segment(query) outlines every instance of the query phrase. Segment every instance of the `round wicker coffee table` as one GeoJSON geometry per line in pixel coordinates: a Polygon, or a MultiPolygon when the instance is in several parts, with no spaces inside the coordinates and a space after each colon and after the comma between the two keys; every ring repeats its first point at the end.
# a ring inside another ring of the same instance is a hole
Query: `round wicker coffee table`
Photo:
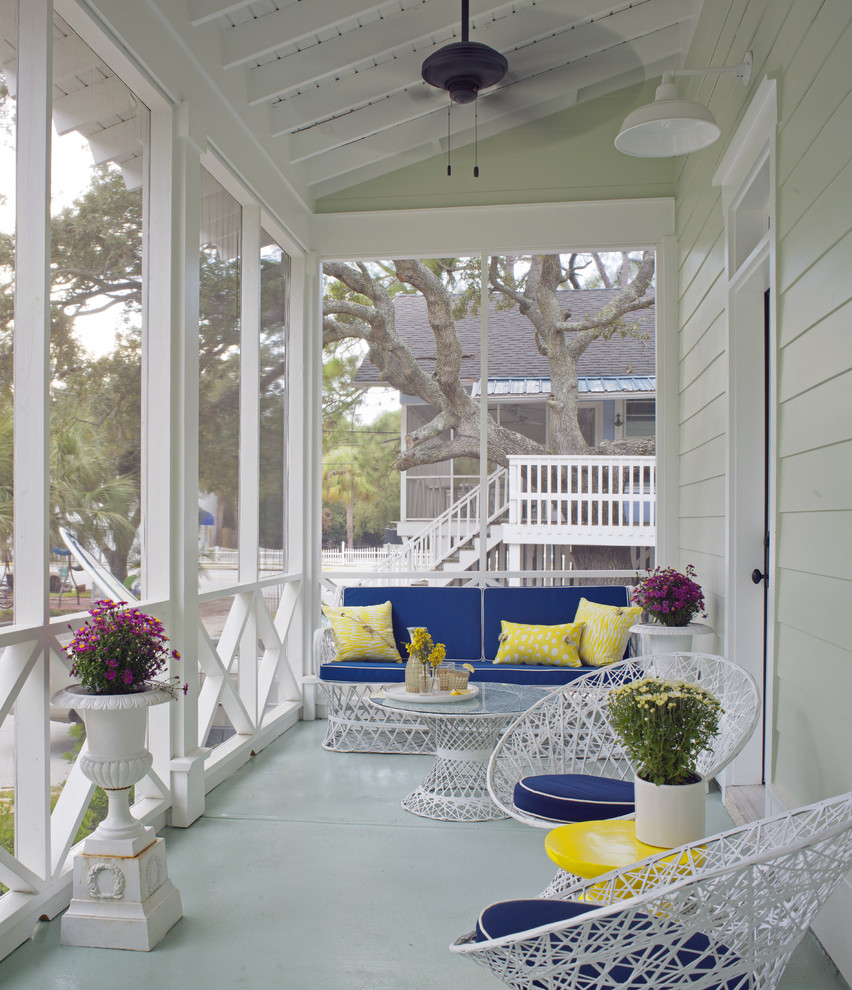
{"type": "Polygon", "coordinates": [[[415,713],[431,730],[435,746],[435,762],[422,783],[403,799],[402,807],[418,816],[447,821],[483,821],[504,818],[505,814],[491,801],[486,784],[487,764],[499,736],[509,721],[529,708],[554,689],[498,683],[477,682],[477,696],[447,703],[423,703],[414,696],[410,699],[391,697],[379,692],[370,698],[372,703],[384,708],[415,713]]]}

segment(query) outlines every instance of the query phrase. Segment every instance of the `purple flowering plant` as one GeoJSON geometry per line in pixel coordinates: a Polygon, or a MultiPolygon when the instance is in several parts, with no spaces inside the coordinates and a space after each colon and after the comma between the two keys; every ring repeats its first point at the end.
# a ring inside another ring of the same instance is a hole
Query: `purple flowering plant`
{"type": "Polygon", "coordinates": [[[70,674],[96,694],[128,694],[151,688],[159,688],[176,696],[179,690],[186,694],[187,686],[176,676],[167,681],[155,679],[157,675],[167,669],[170,660],[181,660],[178,652],[167,648],[168,639],[159,620],[136,609],[126,608],[127,603],[103,600],[95,603],[89,611],[91,618],[78,628],[65,651],[72,664],[70,674]]]}
{"type": "Polygon", "coordinates": [[[696,573],[694,567],[689,564],[684,575],[672,568],[655,568],[635,587],[631,599],[655,620],[666,626],[686,626],[696,614],[707,616],[703,593],[700,586],[695,582],[696,573]]]}

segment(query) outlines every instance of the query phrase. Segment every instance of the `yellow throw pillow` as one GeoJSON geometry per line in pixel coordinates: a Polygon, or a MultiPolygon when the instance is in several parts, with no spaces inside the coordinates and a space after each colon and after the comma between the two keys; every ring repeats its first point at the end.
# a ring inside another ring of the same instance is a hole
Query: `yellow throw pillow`
{"type": "Polygon", "coordinates": [[[390,661],[401,662],[402,658],[397,648],[392,627],[392,602],[369,606],[349,606],[337,607],[323,606],[323,610],[330,622],[334,632],[336,647],[336,661],[353,660],[390,661]]]}
{"type": "Polygon", "coordinates": [[[583,624],[579,622],[555,625],[528,625],[501,620],[500,646],[493,662],[497,664],[528,664],[579,667],[581,663],[578,651],[583,624]]]}
{"type": "Polygon", "coordinates": [[[627,643],[630,627],[638,621],[642,612],[641,606],[620,607],[593,603],[581,597],[575,617],[575,622],[583,622],[583,628],[579,652],[582,664],[599,667],[622,659],[627,643]]]}

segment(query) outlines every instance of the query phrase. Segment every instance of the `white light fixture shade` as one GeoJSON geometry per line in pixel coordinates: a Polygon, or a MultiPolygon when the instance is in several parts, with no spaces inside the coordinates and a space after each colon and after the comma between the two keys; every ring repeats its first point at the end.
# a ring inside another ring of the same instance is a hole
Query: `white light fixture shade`
{"type": "Polygon", "coordinates": [[[615,147],[623,153],[638,157],[655,158],[672,157],[698,151],[712,144],[722,133],[708,107],[678,97],[676,84],[665,82],[657,88],[654,102],[632,111],[625,119],[615,140],[615,147]]]}

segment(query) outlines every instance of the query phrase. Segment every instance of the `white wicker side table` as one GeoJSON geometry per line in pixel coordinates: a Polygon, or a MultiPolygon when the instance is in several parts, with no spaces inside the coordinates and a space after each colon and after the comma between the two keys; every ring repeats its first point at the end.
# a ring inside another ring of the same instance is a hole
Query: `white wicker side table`
{"type": "Polygon", "coordinates": [[[713,634],[714,628],[708,624],[699,622],[691,622],[684,626],[666,626],[659,623],[639,623],[632,626],[629,632],[638,636],[639,644],[637,655],[647,655],[664,653],[693,652],[693,637],[713,634]]]}
{"type": "Polygon", "coordinates": [[[505,814],[492,801],[487,791],[486,773],[488,761],[500,734],[510,720],[522,713],[549,693],[553,689],[508,684],[478,682],[478,696],[450,703],[424,704],[415,699],[391,698],[380,692],[370,697],[372,703],[386,709],[414,712],[431,727],[436,749],[435,762],[423,782],[401,801],[403,808],[418,816],[447,821],[483,821],[504,818],[505,814]]]}

